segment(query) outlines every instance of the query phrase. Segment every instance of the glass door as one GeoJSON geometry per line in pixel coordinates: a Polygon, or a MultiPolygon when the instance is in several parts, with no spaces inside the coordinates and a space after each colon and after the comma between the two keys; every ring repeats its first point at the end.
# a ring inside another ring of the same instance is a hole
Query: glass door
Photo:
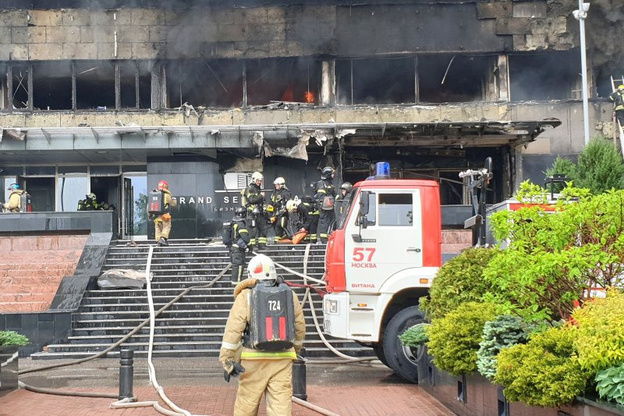
{"type": "Polygon", "coordinates": [[[138,173],[130,175],[126,174],[123,177],[122,203],[120,236],[125,239],[132,238],[136,240],[147,240],[147,231],[148,221],[146,208],[147,198],[147,175],[138,173]]]}

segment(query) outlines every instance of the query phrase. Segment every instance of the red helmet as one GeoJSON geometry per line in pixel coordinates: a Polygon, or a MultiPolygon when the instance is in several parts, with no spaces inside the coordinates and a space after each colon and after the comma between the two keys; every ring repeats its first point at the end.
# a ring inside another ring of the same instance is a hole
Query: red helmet
{"type": "Polygon", "coordinates": [[[162,191],[163,190],[168,190],[169,186],[168,182],[164,180],[160,180],[157,185],[157,189],[162,191]]]}

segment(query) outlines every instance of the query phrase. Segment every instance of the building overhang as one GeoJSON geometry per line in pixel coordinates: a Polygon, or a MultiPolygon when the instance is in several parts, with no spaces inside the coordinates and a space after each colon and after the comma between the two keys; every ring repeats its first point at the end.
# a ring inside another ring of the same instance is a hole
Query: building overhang
{"type": "Polygon", "coordinates": [[[0,165],[49,164],[144,163],[150,158],[162,158],[183,155],[190,155],[214,158],[220,152],[246,152],[250,155],[264,153],[265,157],[278,155],[306,159],[309,152],[319,152],[339,142],[342,148],[380,146],[449,149],[461,148],[519,146],[532,142],[545,130],[559,126],[562,122],[554,118],[540,121],[497,121],[408,123],[404,122],[382,123],[337,123],[246,125],[223,125],[104,127],[6,127],[2,129],[0,145],[0,165]]]}

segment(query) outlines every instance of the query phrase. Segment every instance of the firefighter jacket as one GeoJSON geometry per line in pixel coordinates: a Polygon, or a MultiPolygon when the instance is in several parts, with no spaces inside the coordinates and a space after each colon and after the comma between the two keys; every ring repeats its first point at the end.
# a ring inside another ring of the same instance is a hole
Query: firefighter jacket
{"type": "Polygon", "coordinates": [[[294,347],[284,351],[274,352],[264,351],[248,348],[242,346],[242,339],[244,331],[251,320],[251,312],[249,304],[249,297],[251,289],[256,285],[258,279],[246,279],[238,284],[234,291],[235,301],[228,318],[224,332],[222,344],[220,351],[219,360],[225,369],[229,367],[226,361],[239,361],[239,357],[246,360],[281,360],[285,359],[296,360],[296,355],[302,347],[305,334],[305,322],[302,307],[297,296],[293,291],[293,297],[295,321],[295,338],[294,347]]]}
{"type": "Polygon", "coordinates": [[[270,217],[281,216],[286,214],[286,203],[291,197],[291,193],[289,189],[284,187],[284,188],[274,190],[270,198],[270,203],[269,205],[273,207],[273,212],[268,213],[270,217]]]}
{"type": "Polygon", "coordinates": [[[620,91],[621,90],[616,90],[616,91],[609,95],[609,99],[613,102],[615,107],[614,106],[615,111],[617,111],[624,110],[624,92],[620,91]]]}
{"type": "Polygon", "coordinates": [[[21,202],[21,196],[23,192],[23,190],[12,190],[9,196],[9,200],[8,202],[3,204],[4,211],[5,210],[11,212],[20,212],[21,202]]]}
{"type": "Polygon", "coordinates": [[[242,205],[247,209],[248,214],[252,214],[257,208],[257,213],[263,214],[264,204],[264,196],[260,187],[254,183],[251,183],[249,186],[241,191],[241,201],[242,205]]]}
{"type": "Polygon", "coordinates": [[[232,225],[231,229],[232,235],[232,246],[245,250],[249,244],[250,240],[250,236],[245,222],[243,219],[237,218],[232,220],[232,225]]]}
{"type": "Polygon", "coordinates": [[[171,208],[177,206],[177,201],[173,197],[170,191],[166,189],[163,189],[163,213],[155,218],[155,220],[167,221],[171,221],[171,208]]]}
{"type": "MultiPolygon", "coordinates": [[[[335,198],[336,194],[336,190],[332,180],[328,179],[323,179],[318,181],[316,187],[317,190],[314,198],[317,206],[315,207],[319,210],[322,210],[323,201],[326,197],[330,197],[335,198]]],[[[333,200],[332,203],[333,206],[333,200]]]]}

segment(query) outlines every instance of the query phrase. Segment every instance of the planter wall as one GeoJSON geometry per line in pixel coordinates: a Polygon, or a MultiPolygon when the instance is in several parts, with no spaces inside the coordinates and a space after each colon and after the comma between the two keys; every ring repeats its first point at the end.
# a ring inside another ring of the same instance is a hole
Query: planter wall
{"type": "Polygon", "coordinates": [[[434,397],[453,412],[460,416],[616,416],[624,416],[624,411],[619,407],[582,398],[573,406],[557,408],[545,408],[525,405],[520,403],[510,403],[505,400],[502,387],[493,384],[481,375],[455,376],[437,369],[433,363],[431,358],[426,352],[420,356],[418,374],[419,386],[434,397]]]}
{"type": "Polygon", "coordinates": [[[19,347],[15,346],[0,346],[0,397],[18,388],[18,355],[19,347]]]}

